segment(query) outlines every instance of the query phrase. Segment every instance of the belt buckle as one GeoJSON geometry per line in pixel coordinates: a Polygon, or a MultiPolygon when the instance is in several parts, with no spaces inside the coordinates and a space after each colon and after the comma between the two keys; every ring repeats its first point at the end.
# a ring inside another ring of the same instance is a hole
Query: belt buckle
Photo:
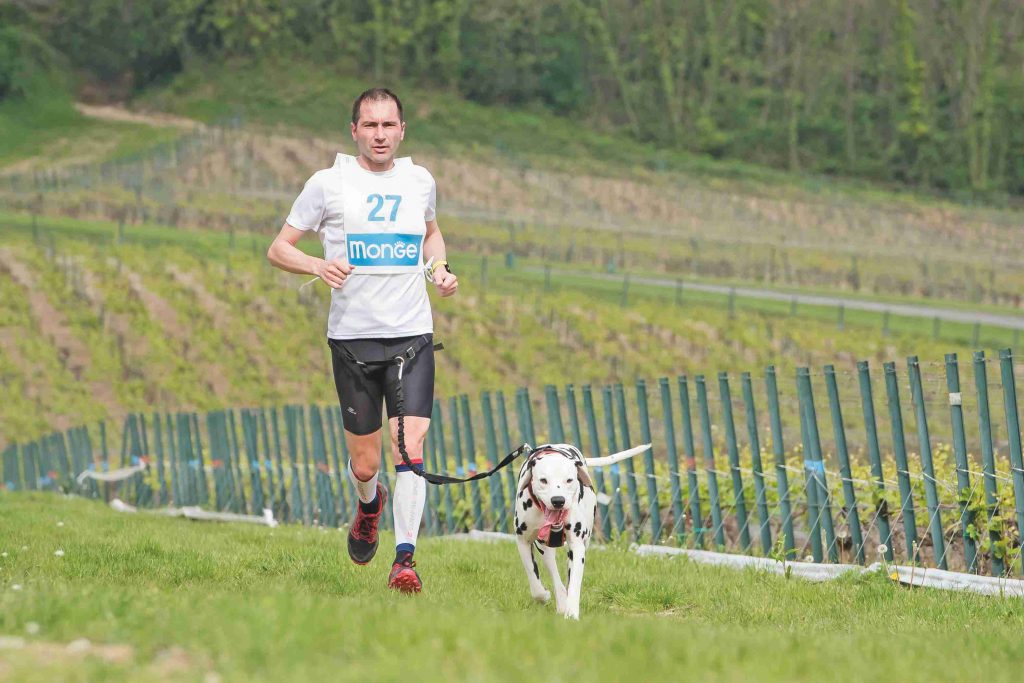
{"type": "Polygon", "coordinates": [[[414,358],[416,354],[416,350],[413,346],[409,346],[404,355],[409,360],[414,358]]]}

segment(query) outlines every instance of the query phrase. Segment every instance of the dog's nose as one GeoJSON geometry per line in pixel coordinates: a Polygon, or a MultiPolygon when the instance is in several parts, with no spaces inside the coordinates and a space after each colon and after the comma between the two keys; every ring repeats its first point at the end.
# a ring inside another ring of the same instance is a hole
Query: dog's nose
{"type": "Polygon", "coordinates": [[[565,497],[561,496],[555,496],[551,498],[551,503],[554,508],[560,509],[564,507],[565,501],[565,497]]]}

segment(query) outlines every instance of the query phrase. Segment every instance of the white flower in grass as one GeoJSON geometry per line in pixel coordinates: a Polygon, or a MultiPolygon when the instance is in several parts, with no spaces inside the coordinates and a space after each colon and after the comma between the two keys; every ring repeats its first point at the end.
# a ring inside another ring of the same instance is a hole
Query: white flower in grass
{"type": "Polygon", "coordinates": [[[60,521],[56,523],[58,527],[62,527],[64,526],[64,522],[63,521],[60,521]]]}
{"type": "Polygon", "coordinates": [[[22,585],[18,584],[12,584],[11,589],[14,591],[19,591],[22,589],[22,585]]]}
{"type": "Polygon", "coordinates": [[[1,554],[0,552],[0,557],[6,558],[7,556],[8,558],[8,553],[6,552],[2,552],[1,554]]]}
{"type": "Polygon", "coordinates": [[[40,627],[38,623],[34,622],[28,622],[25,627],[26,632],[30,635],[35,635],[39,633],[40,627]]]}
{"type": "Polygon", "coordinates": [[[55,557],[63,557],[65,553],[62,549],[59,549],[54,552],[55,557]]]}
{"type": "Polygon", "coordinates": [[[877,550],[879,554],[883,554],[887,553],[889,549],[887,545],[883,543],[878,545],[877,550]]]}

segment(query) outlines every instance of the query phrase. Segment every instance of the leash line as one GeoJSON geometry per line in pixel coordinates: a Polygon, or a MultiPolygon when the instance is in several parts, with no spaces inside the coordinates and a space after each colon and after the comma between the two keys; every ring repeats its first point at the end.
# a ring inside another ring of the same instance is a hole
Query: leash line
{"type": "MultiPolygon", "coordinates": [[[[421,467],[414,466],[407,451],[405,433],[404,367],[406,362],[414,359],[419,351],[428,343],[422,336],[419,342],[411,345],[404,351],[392,358],[378,361],[361,361],[342,342],[337,345],[348,358],[362,368],[367,368],[372,365],[397,365],[398,374],[395,392],[395,404],[398,422],[397,437],[398,449],[404,465],[428,482],[437,485],[471,482],[489,477],[509,465],[518,457],[532,448],[528,443],[524,443],[508,454],[495,466],[489,470],[477,473],[472,476],[463,478],[427,472],[421,467]]],[[[441,350],[445,347],[439,342],[433,345],[433,350],[441,350]]]]}

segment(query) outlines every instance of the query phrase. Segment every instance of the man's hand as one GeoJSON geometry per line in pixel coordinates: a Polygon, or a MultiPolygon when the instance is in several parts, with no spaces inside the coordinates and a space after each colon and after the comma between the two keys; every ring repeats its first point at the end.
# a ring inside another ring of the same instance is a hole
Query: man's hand
{"type": "Polygon", "coordinates": [[[433,281],[441,297],[447,297],[455,294],[458,286],[457,277],[452,273],[443,267],[439,267],[434,270],[433,277],[433,281]]]}
{"type": "Polygon", "coordinates": [[[348,263],[340,259],[330,260],[332,261],[319,260],[315,267],[313,273],[317,276],[333,289],[341,288],[347,278],[351,275],[355,268],[348,263]]]}

